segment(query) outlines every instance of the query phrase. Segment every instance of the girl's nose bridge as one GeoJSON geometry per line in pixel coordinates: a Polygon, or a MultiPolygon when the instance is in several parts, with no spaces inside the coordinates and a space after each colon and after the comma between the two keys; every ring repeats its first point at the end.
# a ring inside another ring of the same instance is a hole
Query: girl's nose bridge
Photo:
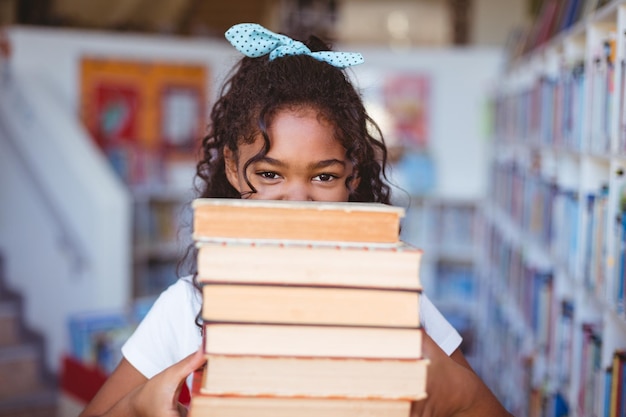
{"type": "Polygon", "coordinates": [[[283,197],[284,200],[302,201],[312,200],[311,189],[309,181],[297,180],[293,180],[285,184],[284,196],[283,197]]]}

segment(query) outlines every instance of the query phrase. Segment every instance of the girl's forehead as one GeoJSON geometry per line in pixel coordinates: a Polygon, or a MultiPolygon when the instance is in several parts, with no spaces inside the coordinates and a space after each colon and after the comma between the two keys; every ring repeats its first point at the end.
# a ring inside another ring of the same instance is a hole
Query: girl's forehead
{"type": "Polygon", "coordinates": [[[279,107],[274,111],[272,119],[276,119],[275,118],[285,114],[290,114],[302,117],[305,116],[313,116],[324,119],[327,123],[329,120],[328,115],[326,110],[312,103],[292,103],[287,105],[279,107]]]}
{"type": "Polygon", "coordinates": [[[312,104],[290,104],[273,109],[264,116],[259,116],[264,118],[263,128],[258,127],[254,128],[245,136],[241,136],[236,145],[238,148],[245,144],[263,148],[263,136],[267,135],[270,149],[286,140],[298,142],[306,139],[323,137],[326,141],[343,142],[338,136],[339,132],[334,120],[329,117],[327,112],[312,104]]]}
{"type": "Polygon", "coordinates": [[[276,113],[272,119],[268,127],[268,130],[275,128],[276,124],[282,122],[287,119],[295,119],[295,124],[310,125],[312,124],[321,126],[323,128],[334,137],[336,137],[337,131],[336,121],[331,118],[326,111],[311,105],[305,105],[296,107],[283,109],[276,113]]]}
{"type": "MultiPolygon", "coordinates": [[[[291,159],[295,158],[300,159],[310,157],[319,158],[323,157],[336,159],[340,156],[345,156],[345,149],[336,137],[333,125],[324,117],[320,117],[317,111],[311,108],[306,109],[300,108],[296,110],[285,110],[277,114],[272,119],[272,123],[266,128],[269,140],[269,147],[266,151],[268,157],[286,158],[291,159]]],[[[265,141],[259,132],[252,142],[248,142],[248,146],[241,144],[240,146],[247,147],[248,152],[258,152],[263,149],[265,141]]]]}

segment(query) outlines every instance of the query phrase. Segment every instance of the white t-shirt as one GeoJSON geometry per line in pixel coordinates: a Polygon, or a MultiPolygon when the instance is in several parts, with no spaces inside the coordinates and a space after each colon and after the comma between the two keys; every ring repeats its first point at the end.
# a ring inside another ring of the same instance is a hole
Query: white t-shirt
{"type": "MultiPolygon", "coordinates": [[[[196,317],[201,307],[201,293],[194,287],[191,276],[178,280],[161,294],[133,334],[122,347],[122,354],[134,367],[146,377],[150,378],[194,352],[200,347],[202,340],[200,329],[196,324],[196,317]]],[[[458,348],[462,340],[461,336],[423,293],[420,300],[420,312],[423,327],[430,337],[449,355],[458,348]]]]}

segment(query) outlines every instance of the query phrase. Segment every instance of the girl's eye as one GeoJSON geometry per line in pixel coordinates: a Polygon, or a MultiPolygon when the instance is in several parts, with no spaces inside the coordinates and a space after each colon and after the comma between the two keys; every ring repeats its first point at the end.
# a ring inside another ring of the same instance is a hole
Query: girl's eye
{"type": "Polygon", "coordinates": [[[261,171],[263,172],[258,172],[257,175],[264,179],[275,179],[279,178],[279,174],[275,173],[277,172],[267,171],[261,171]]]}
{"type": "Polygon", "coordinates": [[[320,174],[313,178],[314,181],[326,182],[331,181],[337,178],[337,176],[331,174],[323,173],[324,174],[320,174]]]}

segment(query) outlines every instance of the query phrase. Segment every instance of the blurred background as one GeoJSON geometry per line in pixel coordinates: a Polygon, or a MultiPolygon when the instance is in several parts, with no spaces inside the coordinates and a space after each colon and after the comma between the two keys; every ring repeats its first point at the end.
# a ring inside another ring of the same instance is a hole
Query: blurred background
{"type": "Polygon", "coordinates": [[[239,0],[227,2],[204,1],[200,0],[112,1],[97,0],[89,2],[66,0],[3,0],[0,4],[0,18],[5,25],[14,24],[139,33],[199,37],[219,37],[235,22],[257,22],[275,31],[282,31],[297,37],[300,33],[312,31],[337,42],[387,46],[399,43],[408,46],[440,47],[454,45],[477,45],[502,46],[513,29],[526,25],[538,8],[539,0],[417,0],[411,1],[341,0],[330,1],[320,0],[239,0]]]}

